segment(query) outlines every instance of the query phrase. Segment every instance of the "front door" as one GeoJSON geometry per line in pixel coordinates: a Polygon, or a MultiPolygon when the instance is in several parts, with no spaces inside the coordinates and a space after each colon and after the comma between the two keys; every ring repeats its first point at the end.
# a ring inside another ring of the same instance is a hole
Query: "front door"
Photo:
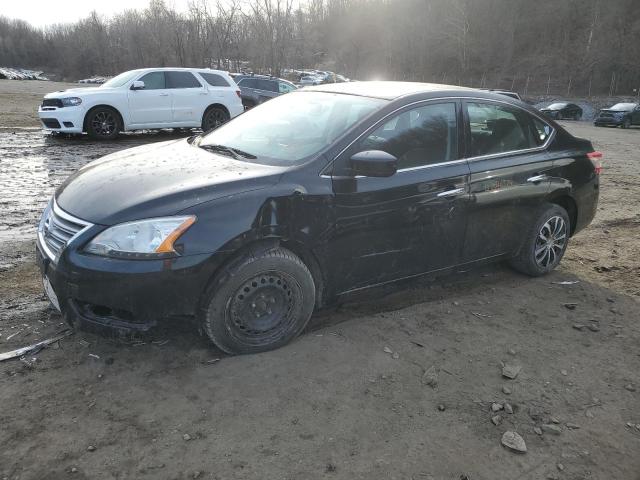
{"type": "Polygon", "coordinates": [[[526,233],[532,226],[539,208],[549,191],[553,161],[544,148],[552,132],[551,127],[526,111],[511,105],[482,100],[465,102],[465,118],[468,142],[466,147],[471,176],[469,184],[470,194],[468,233],[464,249],[464,261],[473,261],[513,253],[519,246],[526,233]]]}
{"type": "Polygon", "coordinates": [[[335,163],[332,180],[335,197],[335,227],[330,254],[337,266],[332,273],[331,281],[341,293],[456,265],[460,260],[465,233],[469,170],[466,161],[459,159],[458,119],[460,110],[456,102],[426,103],[405,109],[372,129],[346,151],[335,163]],[[389,178],[355,177],[349,174],[348,160],[354,153],[366,150],[382,150],[398,157],[398,172],[389,178]]]}
{"type": "Polygon", "coordinates": [[[137,79],[144,82],[144,88],[140,90],[128,90],[128,97],[131,123],[139,126],[163,124],[168,124],[172,122],[172,108],[171,91],[167,87],[165,79],[165,74],[164,71],[150,72],[137,79]]]}

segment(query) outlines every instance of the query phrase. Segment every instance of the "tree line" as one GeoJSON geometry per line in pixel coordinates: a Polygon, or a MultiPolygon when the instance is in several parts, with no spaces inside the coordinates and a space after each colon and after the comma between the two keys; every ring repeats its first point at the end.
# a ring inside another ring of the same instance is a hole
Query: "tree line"
{"type": "Polygon", "coordinates": [[[510,88],[521,92],[575,95],[633,95],[640,84],[640,7],[637,0],[305,0],[191,0],[186,10],[177,11],[162,0],[152,0],[144,10],[126,10],[107,19],[95,13],[73,24],[57,24],[38,29],[23,21],[0,17],[0,66],[41,69],[67,81],[97,75],[113,75],[128,69],[161,66],[184,66],[220,68],[235,71],[244,69],[277,75],[290,68],[330,70],[352,78],[427,81],[490,88],[510,88]]]}

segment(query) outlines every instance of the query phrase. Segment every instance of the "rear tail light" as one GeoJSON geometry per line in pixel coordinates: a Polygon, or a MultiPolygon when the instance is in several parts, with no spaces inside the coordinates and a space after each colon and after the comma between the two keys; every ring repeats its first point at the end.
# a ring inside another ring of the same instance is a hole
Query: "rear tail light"
{"type": "Polygon", "coordinates": [[[241,92],[240,90],[236,90],[236,93],[239,98],[241,98],[241,92]]]}
{"type": "Polygon", "coordinates": [[[602,152],[596,151],[588,153],[587,152],[587,156],[591,161],[594,167],[594,172],[595,170],[596,175],[599,175],[602,171],[603,168],[601,162],[603,156],[602,152]]]}

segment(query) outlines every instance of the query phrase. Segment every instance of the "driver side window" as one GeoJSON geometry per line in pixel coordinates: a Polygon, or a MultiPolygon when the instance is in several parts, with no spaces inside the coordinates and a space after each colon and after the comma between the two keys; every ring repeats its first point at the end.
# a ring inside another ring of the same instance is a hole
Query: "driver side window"
{"type": "Polygon", "coordinates": [[[139,80],[143,81],[145,85],[144,90],[166,89],[165,80],[165,76],[164,72],[150,72],[140,78],[139,80]]]}
{"type": "Polygon", "coordinates": [[[398,160],[398,170],[435,164],[458,159],[457,142],[457,120],[455,103],[439,103],[426,105],[404,111],[389,120],[366,137],[360,141],[357,151],[372,150],[382,150],[395,156],[398,160]]]}

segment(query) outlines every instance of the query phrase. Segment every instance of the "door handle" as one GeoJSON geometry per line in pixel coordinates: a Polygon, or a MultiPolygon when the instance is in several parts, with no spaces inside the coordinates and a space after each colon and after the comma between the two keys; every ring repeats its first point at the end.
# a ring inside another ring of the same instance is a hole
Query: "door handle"
{"type": "Polygon", "coordinates": [[[160,93],[159,96],[163,96],[163,97],[165,96],[169,96],[169,93],[160,93]]]}
{"type": "Polygon", "coordinates": [[[533,176],[527,179],[526,181],[530,183],[539,183],[547,179],[548,178],[546,175],[542,174],[543,175],[539,175],[533,176]]]}
{"type": "Polygon", "coordinates": [[[451,190],[450,190],[438,193],[437,197],[443,198],[441,197],[452,197],[465,193],[465,188],[459,188],[451,190]]]}

